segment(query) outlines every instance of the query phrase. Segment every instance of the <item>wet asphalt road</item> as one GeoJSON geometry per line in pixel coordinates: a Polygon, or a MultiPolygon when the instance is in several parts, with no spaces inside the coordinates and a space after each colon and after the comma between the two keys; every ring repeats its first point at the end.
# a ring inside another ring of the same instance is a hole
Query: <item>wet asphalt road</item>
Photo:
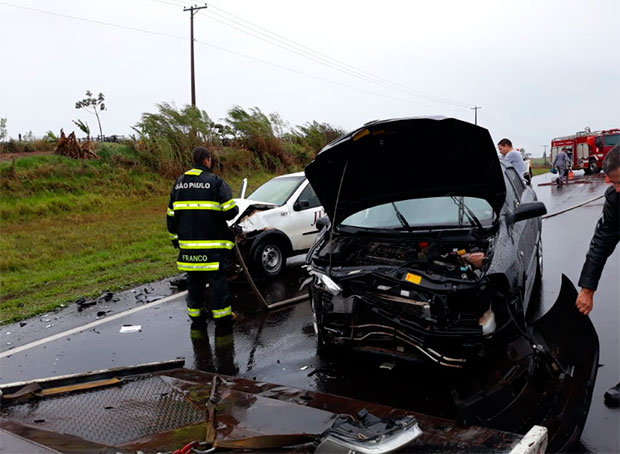
{"type": "MultiPolygon", "coordinates": [[[[270,312],[262,311],[244,282],[232,283],[233,307],[238,314],[234,335],[215,338],[212,324],[203,332],[191,332],[183,298],[177,297],[160,304],[149,302],[173,293],[167,280],[117,295],[119,301],[101,302],[78,313],[75,304],[51,314],[1,328],[0,349],[5,356],[0,358],[0,382],[3,383],[186,357],[186,367],[212,371],[296,387],[338,394],[441,416],[457,417],[448,391],[455,377],[449,369],[432,372],[422,365],[398,365],[392,370],[379,369],[380,361],[362,357],[321,358],[317,356],[310,308],[307,301],[270,312]],[[14,354],[9,353],[11,349],[72,329],[77,328],[76,332],[14,354]],[[123,324],[141,325],[141,331],[125,334],[118,333],[123,324]],[[137,307],[142,310],[111,320],[114,315],[137,307]],[[98,320],[102,323],[88,329],[78,328],[98,320]]],[[[598,332],[601,346],[599,370],[593,400],[579,451],[603,453],[620,451],[619,435],[620,411],[605,408],[602,397],[605,390],[620,380],[619,348],[620,304],[619,298],[620,254],[617,249],[609,260],[602,277],[591,318],[598,332]]],[[[537,314],[543,313],[555,302],[563,272],[576,284],[594,227],[602,209],[603,199],[543,221],[544,274],[537,314]]],[[[601,179],[590,185],[572,185],[561,188],[536,185],[551,180],[548,174],[534,178],[534,188],[551,214],[602,194],[606,187],[601,179]]],[[[280,280],[256,282],[269,302],[273,302],[296,295],[304,274],[299,258],[290,261],[285,275],[280,280]]]]}

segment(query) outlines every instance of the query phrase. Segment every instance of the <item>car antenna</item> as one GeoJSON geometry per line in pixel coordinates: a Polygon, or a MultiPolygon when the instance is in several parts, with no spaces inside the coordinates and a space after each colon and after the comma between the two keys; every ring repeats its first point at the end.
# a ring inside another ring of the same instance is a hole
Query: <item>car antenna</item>
{"type": "Polygon", "coordinates": [[[339,185],[336,199],[334,209],[334,218],[331,223],[330,230],[330,240],[329,238],[330,249],[328,273],[331,277],[332,258],[333,244],[332,239],[333,241],[333,236],[335,221],[337,217],[337,208],[341,190],[344,178],[348,164],[348,157],[343,168],[342,174],[339,185]]]}

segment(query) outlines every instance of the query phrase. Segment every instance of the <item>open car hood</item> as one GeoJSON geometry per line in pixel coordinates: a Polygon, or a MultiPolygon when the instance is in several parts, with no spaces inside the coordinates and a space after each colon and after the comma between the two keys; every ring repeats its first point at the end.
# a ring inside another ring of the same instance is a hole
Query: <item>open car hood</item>
{"type": "Polygon", "coordinates": [[[415,117],[371,122],[325,146],[313,161],[305,169],[306,175],[330,219],[337,224],[348,216],[366,208],[389,202],[408,199],[450,195],[478,197],[487,200],[497,215],[504,203],[506,192],[502,171],[496,151],[488,130],[453,118],[437,117],[415,117]]]}

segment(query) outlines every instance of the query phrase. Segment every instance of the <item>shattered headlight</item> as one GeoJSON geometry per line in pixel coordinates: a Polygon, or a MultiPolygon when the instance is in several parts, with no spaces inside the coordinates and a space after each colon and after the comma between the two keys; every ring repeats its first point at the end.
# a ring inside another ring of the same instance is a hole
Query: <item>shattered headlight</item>
{"type": "Polygon", "coordinates": [[[342,292],[342,288],[327,275],[316,271],[311,269],[310,273],[316,277],[316,282],[331,294],[336,296],[342,292]]]}

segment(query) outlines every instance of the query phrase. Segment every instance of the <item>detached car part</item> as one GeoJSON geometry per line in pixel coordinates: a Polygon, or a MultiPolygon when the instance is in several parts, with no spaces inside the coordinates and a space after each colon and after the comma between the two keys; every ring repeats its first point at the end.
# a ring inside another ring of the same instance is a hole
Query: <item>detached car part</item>
{"type": "Polygon", "coordinates": [[[388,418],[380,419],[363,409],[358,414],[358,421],[347,415],[337,417],[332,427],[320,435],[314,454],[331,454],[340,453],[349,454],[353,453],[366,454],[377,454],[388,453],[403,448],[422,434],[415,417],[409,416],[393,419],[388,418]]]}

